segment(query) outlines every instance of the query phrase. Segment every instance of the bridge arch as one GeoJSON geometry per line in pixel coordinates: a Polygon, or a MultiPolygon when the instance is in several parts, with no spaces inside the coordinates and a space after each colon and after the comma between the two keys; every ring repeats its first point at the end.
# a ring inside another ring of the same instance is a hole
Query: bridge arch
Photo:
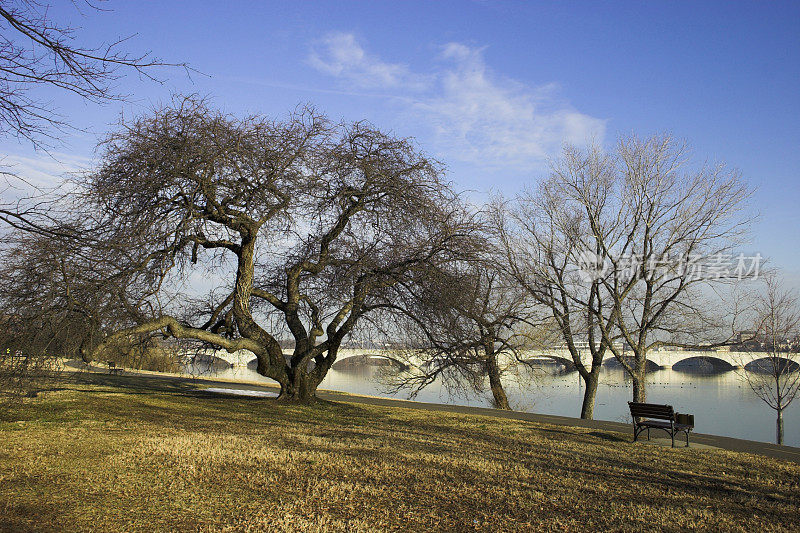
{"type": "Polygon", "coordinates": [[[564,366],[564,371],[569,372],[576,370],[576,367],[573,360],[564,357],[556,356],[547,356],[547,358],[559,363],[564,366]]]}
{"type": "Polygon", "coordinates": [[[186,362],[198,367],[206,367],[214,370],[231,368],[235,365],[224,358],[211,353],[200,352],[198,353],[190,353],[185,355],[186,362]]]}
{"type": "Polygon", "coordinates": [[[686,373],[720,373],[729,371],[737,368],[728,361],[717,357],[709,356],[693,356],[677,362],[671,366],[673,370],[686,373]]]}
{"type": "Polygon", "coordinates": [[[409,369],[408,364],[393,357],[381,354],[361,354],[347,357],[338,360],[333,363],[332,369],[337,370],[345,370],[369,366],[380,366],[378,367],[393,366],[401,371],[409,369]]]}
{"type": "MultiPolygon", "coordinates": [[[[603,366],[609,369],[624,369],[621,363],[615,357],[611,357],[603,361],[603,366]]],[[[652,372],[664,369],[664,367],[649,359],[646,360],[645,369],[646,372],[652,372]]],[[[632,368],[635,364],[634,356],[624,356],[624,359],[632,368]]]]}
{"type": "Polygon", "coordinates": [[[576,369],[575,365],[572,359],[560,356],[543,353],[527,359],[524,362],[532,366],[543,365],[562,365],[564,373],[575,371],[576,369]]]}
{"type": "Polygon", "coordinates": [[[776,369],[781,372],[795,372],[800,371],[800,364],[794,360],[782,357],[778,357],[774,358],[770,357],[763,357],[749,362],[744,366],[745,370],[760,373],[773,373],[776,369]]]}

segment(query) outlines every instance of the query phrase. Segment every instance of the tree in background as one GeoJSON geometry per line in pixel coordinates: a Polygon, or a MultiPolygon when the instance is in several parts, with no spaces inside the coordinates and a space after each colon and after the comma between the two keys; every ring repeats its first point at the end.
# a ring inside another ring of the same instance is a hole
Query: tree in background
{"type": "MultiPolygon", "coordinates": [[[[4,367],[5,376],[24,392],[26,380],[31,387],[36,387],[34,369],[49,369],[60,358],[77,358],[97,344],[109,330],[128,326],[146,316],[142,310],[156,295],[158,272],[146,268],[147,254],[139,251],[131,241],[136,235],[113,230],[98,216],[99,210],[79,195],[64,195],[47,208],[47,221],[33,229],[24,226],[4,233],[2,243],[3,260],[0,264],[0,305],[3,326],[0,330],[0,349],[9,354],[15,354],[4,367]]],[[[175,356],[167,363],[161,355],[165,353],[152,338],[141,336],[110,347],[106,358],[133,367],[175,369],[175,356]]]]}
{"type": "Polygon", "coordinates": [[[646,401],[645,378],[648,351],[663,345],[698,345],[710,332],[719,335],[720,320],[708,302],[703,289],[727,281],[731,273],[730,252],[745,233],[750,218],[745,210],[750,191],[737,173],[722,166],[691,168],[687,147],[664,135],[647,139],[621,138],[612,154],[595,147],[585,152],[566,146],[561,158],[552,164],[550,176],[534,191],[523,195],[500,226],[505,226],[503,246],[514,278],[539,302],[549,308],[559,332],[587,386],[581,415],[590,417],[597,379],[604,354],[610,351],[633,380],[633,401],[646,401]],[[577,344],[587,343],[592,366],[584,366],[577,344]]]}
{"type": "Polygon", "coordinates": [[[633,401],[646,401],[645,376],[648,351],[659,346],[693,343],[721,326],[703,291],[736,276],[730,263],[732,252],[746,234],[752,217],[747,208],[751,191],[736,170],[728,169],[723,165],[692,167],[688,147],[668,136],[657,136],[647,139],[631,137],[619,140],[616,152],[617,171],[609,186],[609,201],[601,216],[588,216],[593,235],[600,235],[598,262],[614,275],[600,278],[612,302],[613,329],[597,322],[610,350],[633,379],[633,401]],[[615,329],[624,345],[633,354],[627,358],[615,340],[615,329]],[[604,237],[606,224],[616,228],[611,239],[604,237]]]}
{"type": "Polygon", "coordinates": [[[10,326],[0,331],[2,346],[24,353],[27,357],[39,357],[50,354],[71,358],[81,357],[81,352],[93,347],[108,329],[122,327],[144,316],[139,309],[146,300],[154,296],[151,278],[143,277],[134,265],[135,252],[123,249],[123,235],[118,235],[113,247],[102,240],[103,233],[86,221],[69,223],[65,220],[53,229],[56,235],[44,235],[27,231],[18,231],[7,235],[6,258],[0,266],[0,302],[10,326]],[[72,238],[71,233],[85,232],[81,238],[72,238]]]}
{"type": "Polygon", "coordinates": [[[506,203],[498,201],[493,211],[499,235],[500,254],[504,256],[510,276],[529,297],[548,312],[552,324],[554,343],[563,345],[585,385],[580,417],[592,420],[601,367],[605,357],[610,354],[609,342],[614,341],[614,316],[612,300],[603,285],[610,273],[591,268],[599,266],[587,264],[587,255],[596,258],[601,251],[601,242],[611,239],[618,227],[604,222],[597,224],[594,231],[590,226],[590,219],[601,220],[611,190],[606,185],[613,179],[614,169],[611,157],[596,149],[584,154],[568,147],[560,160],[553,163],[550,176],[538,184],[537,189],[520,194],[509,208],[506,203]],[[583,357],[588,350],[589,364],[583,357]],[[602,334],[603,329],[609,333],[607,337],[602,334]]]}
{"type": "Polygon", "coordinates": [[[750,362],[740,361],[745,368],[740,374],[755,394],[772,409],[776,411],[776,443],[783,444],[784,437],[783,412],[800,393],[800,358],[798,354],[800,346],[800,307],[796,291],[786,289],[780,279],[773,274],[765,277],[763,293],[756,297],[754,329],[758,338],[764,342],[765,351],[752,354],[750,362]]]}
{"type": "Polygon", "coordinates": [[[529,342],[528,331],[538,326],[536,311],[529,299],[498,265],[502,258],[494,254],[488,236],[475,249],[479,252],[472,259],[435,271],[430,271],[418,290],[396,306],[402,316],[389,318],[395,325],[402,317],[404,326],[399,334],[413,348],[404,350],[406,370],[386,376],[392,390],[410,389],[413,396],[438,379],[448,389],[470,393],[483,393],[487,379],[494,406],[500,409],[511,409],[503,381],[504,374],[513,373],[524,360],[521,352],[529,342]]]}

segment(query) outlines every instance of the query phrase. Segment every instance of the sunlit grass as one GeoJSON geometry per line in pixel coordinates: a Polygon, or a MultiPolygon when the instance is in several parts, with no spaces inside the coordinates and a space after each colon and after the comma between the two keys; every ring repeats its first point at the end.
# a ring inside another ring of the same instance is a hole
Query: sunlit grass
{"type": "Polygon", "coordinates": [[[105,530],[109,531],[196,530],[295,531],[456,530],[503,531],[667,528],[672,529],[756,530],[800,528],[800,465],[732,452],[656,447],[629,443],[629,436],[578,428],[554,427],[520,421],[343,403],[321,403],[312,407],[290,406],[263,399],[212,398],[187,392],[128,387],[120,388],[83,383],[44,393],[4,412],[0,424],[0,530],[105,530]]]}

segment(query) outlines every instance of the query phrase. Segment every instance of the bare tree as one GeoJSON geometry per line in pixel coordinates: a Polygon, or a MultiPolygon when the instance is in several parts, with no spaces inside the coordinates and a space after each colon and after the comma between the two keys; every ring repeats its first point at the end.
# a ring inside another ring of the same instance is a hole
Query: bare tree
{"type": "Polygon", "coordinates": [[[30,356],[40,356],[51,352],[66,357],[78,357],[82,349],[90,349],[102,335],[102,329],[120,327],[141,316],[135,305],[153,295],[151,288],[153,277],[146,278],[133,266],[134,255],[121,247],[124,239],[118,234],[117,246],[101,245],[97,238],[103,236],[86,234],[79,238],[71,238],[72,234],[87,233],[98,229],[85,223],[70,224],[64,221],[49,235],[21,230],[7,235],[4,260],[0,266],[0,302],[9,325],[0,335],[5,346],[12,346],[30,356]]]}
{"type": "Polygon", "coordinates": [[[86,360],[97,356],[107,344],[129,335],[152,333],[190,340],[219,349],[253,351],[258,361],[258,372],[279,382],[283,399],[309,402],[335,359],[341,344],[365,315],[390,308],[399,295],[415,286],[427,270],[456,255],[474,227],[471,218],[443,178],[438,165],[418,152],[409,141],[390,137],[363,123],[335,125],[312,110],[301,110],[282,123],[255,116],[237,119],[209,109],[204,103],[188,98],[124,126],[106,142],[102,166],[79,182],[88,206],[94,206],[94,227],[101,228],[100,245],[127,251],[130,257],[121,262],[146,289],[131,303],[135,323],[111,333],[101,344],[83,352],[86,360]],[[205,299],[191,299],[179,290],[193,272],[205,268],[215,286],[205,299]],[[277,339],[287,331],[295,341],[292,353],[285,356],[277,339]]]}
{"type": "Polygon", "coordinates": [[[510,211],[501,200],[495,203],[495,224],[500,235],[501,253],[506,257],[505,264],[514,280],[536,302],[547,309],[552,319],[556,337],[567,350],[574,365],[585,385],[580,417],[586,419],[592,419],[602,363],[609,352],[609,343],[614,341],[614,316],[612,301],[603,284],[609,274],[592,267],[587,261],[601,252],[601,242],[613,239],[619,226],[602,220],[612,188],[615,171],[612,158],[595,148],[584,154],[568,147],[561,159],[552,165],[551,175],[534,190],[520,194],[510,211]],[[593,232],[590,219],[598,220],[593,232]],[[589,356],[588,366],[584,356],[587,351],[589,356]]]}
{"type": "MultiPolygon", "coordinates": [[[[450,389],[470,393],[483,393],[487,377],[495,408],[511,409],[503,382],[503,375],[517,369],[522,360],[521,351],[526,345],[528,328],[539,325],[531,302],[497,265],[498,258],[484,245],[478,245],[479,255],[470,261],[447,266],[447,270],[430,271],[418,290],[396,308],[403,311],[406,327],[400,329],[404,339],[416,347],[405,351],[408,370],[390,375],[389,382],[393,390],[410,389],[414,395],[437,379],[450,389]]],[[[395,324],[399,321],[392,316],[395,324]]]]}
{"type": "MultiPolygon", "coordinates": [[[[626,357],[609,328],[600,328],[617,360],[633,378],[633,401],[646,401],[645,376],[648,352],[658,346],[697,344],[698,337],[721,331],[703,291],[710,286],[746,275],[731,264],[732,252],[746,234],[753,217],[747,206],[751,191],[738,172],[721,165],[692,168],[687,146],[667,136],[657,136],[644,140],[634,137],[622,138],[617,146],[618,172],[611,201],[605,214],[607,220],[624,228],[610,241],[603,239],[599,244],[601,262],[613,275],[602,279],[613,305],[614,326],[618,331],[624,346],[630,348],[632,356],[626,357]]],[[[605,220],[590,216],[590,226],[595,234],[604,235],[598,230],[605,220]]],[[[706,342],[708,346],[732,342],[732,330],[728,337],[706,342]]]]}
{"type": "MultiPolygon", "coordinates": [[[[188,65],[181,63],[166,63],[148,53],[132,54],[122,50],[128,37],[92,46],[81,42],[79,29],[53,20],[49,4],[32,0],[8,0],[0,2],[0,137],[11,136],[31,142],[35,148],[47,150],[57,143],[58,135],[74,127],[50,103],[42,89],[55,89],[63,94],[72,94],[89,102],[102,103],[124,100],[129,96],[117,90],[117,82],[125,72],[134,72],[141,77],[160,83],[154,74],[159,67],[178,66],[188,70],[188,65]]],[[[65,193],[59,187],[45,188],[33,184],[9,166],[0,166],[0,223],[0,231],[21,230],[52,237],[76,239],[80,234],[67,235],[67,229],[59,221],[62,215],[56,207],[57,199],[65,193]]],[[[77,1],[71,4],[79,14],[83,8],[93,11],[105,11],[94,3],[77,1]]]]}
{"type": "MultiPolygon", "coordinates": [[[[517,233],[508,232],[504,245],[515,277],[539,301],[549,308],[588,390],[581,413],[589,416],[599,368],[605,353],[610,351],[633,380],[633,400],[645,401],[647,354],[651,349],[668,345],[698,346],[708,334],[722,335],[719,318],[707,305],[706,289],[737,275],[730,253],[746,232],[751,217],[745,209],[750,191],[737,172],[720,165],[692,168],[687,147],[666,135],[643,140],[636,137],[621,138],[614,153],[608,154],[595,147],[586,152],[566,146],[562,158],[553,164],[550,176],[535,192],[522,197],[512,219],[517,233]],[[592,364],[586,369],[576,345],[578,340],[588,343],[592,364]]],[[[733,341],[731,336],[702,343],[708,346],[733,341]]]]}
{"type": "Polygon", "coordinates": [[[102,227],[92,220],[97,210],[69,194],[45,202],[45,206],[25,214],[24,222],[14,225],[14,231],[5,231],[0,242],[0,307],[3,326],[0,330],[0,350],[19,355],[17,359],[25,364],[5,366],[21,391],[25,384],[36,387],[32,368],[47,369],[57,357],[78,357],[82,349],[90,349],[102,336],[103,329],[123,327],[136,318],[129,313],[134,307],[129,303],[146,298],[151,284],[132,265],[137,255],[125,248],[131,241],[122,234],[107,240],[102,227]]]}
{"type": "Polygon", "coordinates": [[[786,289],[780,279],[774,275],[764,277],[764,292],[757,297],[755,305],[755,325],[754,330],[764,343],[765,351],[753,355],[750,362],[740,361],[744,368],[740,374],[750,387],[756,396],[776,412],[776,443],[783,444],[784,437],[783,412],[800,393],[800,358],[798,354],[800,347],[800,304],[796,291],[786,289]]]}
{"type": "MultiPolygon", "coordinates": [[[[127,38],[121,38],[115,42],[89,46],[78,42],[78,29],[52,21],[50,5],[32,0],[12,0],[0,2],[0,135],[11,135],[31,141],[37,146],[54,138],[54,132],[69,128],[68,124],[36,89],[43,87],[52,87],[90,101],[99,103],[124,99],[125,95],[114,89],[114,84],[120,77],[119,69],[129,69],[141,76],[156,81],[151,72],[156,67],[169,65],[147,53],[133,55],[120,50],[127,38]]],[[[86,2],[82,5],[89,10],[100,10],[93,3],[86,2]]],[[[78,10],[80,2],[73,2],[78,10]]]]}
{"type": "Polygon", "coordinates": [[[89,306],[79,304],[75,296],[81,289],[76,288],[72,274],[66,270],[73,265],[70,257],[70,267],[66,263],[67,258],[56,242],[25,233],[16,236],[17,243],[8,249],[0,270],[0,303],[4,311],[5,326],[0,334],[0,345],[11,351],[24,353],[28,358],[56,352],[65,357],[78,356],[80,344],[97,329],[91,325],[89,306]]]}

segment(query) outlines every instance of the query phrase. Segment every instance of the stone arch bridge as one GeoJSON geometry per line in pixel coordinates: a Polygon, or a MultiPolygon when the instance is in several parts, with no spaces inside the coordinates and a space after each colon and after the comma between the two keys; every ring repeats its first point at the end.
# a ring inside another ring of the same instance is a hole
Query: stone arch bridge
{"type": "MultiPolygon", "coordinates": [[[[697,365],[703,365],[718,370],[731,370],[748,366],[752,362],[766,357],[766,353],[756,352],[703,351],[664,350],[652,350],[647,354],[648,370],[667,369],[679,370],[697,365]]],[[[529,351],[528,360],[540,360],[545,362],[549,359],[561,364],[566,368],[573,368],[574,364],[568,349],[529,351]]],[[[583,362],[586,366],[591,366],[591,356],[589,350],[585,348],[580,350],[583,362]]],[[[604,365],[611,366],[619,365],[613,355],[609,353],[604,359],[604,365]]]]}
{"type": "MultiPolygon", "coordinates": [[[[677,370],[699,364],[718,370],[730,370],[742,367],[765,357],[766,353],[754,352],[703,351],[664,350],[653,350],[648,355],[648,370],[673,369],[677,370]]],[[[391,350],[369,349],[341,349],[335,368],[343,369],[352,366],[394,364],[402,369],[406,365],[394,355],[391,350]]],[[[203,350],[186,354],[186,358],[195,357],[195,362],[209,364],[225,364],[235,367],[244,367],[255,361],[255,355],[247,349],[231,353],[224,350],[203,350]]],[[[566,349],[528,351],[523,357],[529,361],[554,362],[560,364],[568,371],[574,367],[570,354],[566,349]]],[[[584,364],[591,365],[591,357],[588,349],[581,349],[584,364]]],[[[604,365],[612,366],[617,363],[613,355],[609,354],[604,361],[604,365]]],[[[291,352],[286,350],[287,355],[291,352]]]]}
{"type": "MultiPolygon", "coordinates": [[[[401,368],[407,366],[402,361],[387,350],[373,349],[340,349],[338,359],[334,364],[334,368],[344,368],[362,365],[382,366],[392,364],[401,368]]],[[[233,367],[240,367],[253,366],[256,357],[250,350],[241,350],[234,352],[223,350],[204,349],[185,353],[184,358],[193,361],[198,364],[216,364],[229,365],[233,367]]],[[[290,355],[292,350],[284,350],[285,355],[290,355]]]]}

